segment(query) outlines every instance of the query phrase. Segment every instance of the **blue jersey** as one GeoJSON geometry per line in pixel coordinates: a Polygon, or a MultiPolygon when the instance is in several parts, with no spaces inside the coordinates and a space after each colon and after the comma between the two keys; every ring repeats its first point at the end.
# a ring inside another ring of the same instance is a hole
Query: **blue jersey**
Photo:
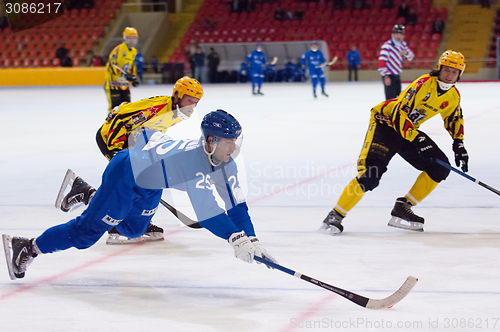
{"type": "Polygon", "coordinates": [[[232,159],[228,162],[215,167],[211,165],[203,148],[201,140],[175,140],[164,133],[145,131],[137,139],[135,146],[130,150],[130,160],[136,184],[142,188],[151,189],[159,189],[170,188],[186,192],[190,199],[200,225],[220,237],[228,239],[230,234],[244,230],[248,236],[254,236],[255,234],[238,178],[238,172],[236,164],[232,159]],[[225,212],[218,204],[215,197],[215,191],[223,199],[225,212]]]}
{"type": "Polygon", "coordinates": [[[248,55],[246,59],[247,67],[252,71],[263,71],[263,65],[266,65],[267,61],[264,52],[260,52],[256,50],[254,50],[248,55]]]}
{"type": "Polygon", "coordinates": [[[316,67],[321,65],[325,63],[326,61],[323,54],[319,49],[315,52],[312,51],[312,50],[308,50],[301,58],[301,62],[302,66],[305,66],[307,60],[309,69],[316,69],[316,67]]]}

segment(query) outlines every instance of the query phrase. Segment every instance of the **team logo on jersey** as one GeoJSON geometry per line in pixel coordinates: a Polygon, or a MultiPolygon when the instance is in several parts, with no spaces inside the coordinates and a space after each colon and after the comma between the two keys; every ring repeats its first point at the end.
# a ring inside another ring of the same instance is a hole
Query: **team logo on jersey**
{"type": "Polygon", "coordinates": [[[136,125],[143,122],[147,120],[147,119],[142,111],[135,116],[133,116],[132,115],[131,120],[134,125],[136,125]]]}
{"type": "Polygon", "coordinates": [[[113,218],[108,215],[107,215],[101,220],[103,221],[107,224],[113,226],[115,226],[119,224],[122,220],[113,219],[113,218]]]}
{"type": "Polygon", "coordinates": [[[419,90],[426,81],[428,79],[424,78],[419,79],[416,83],[416,90],[419,90]]]}
{"type": "Polygon", "coordinates": [[[409,89],[405,97],[405,99],[409,101],[410,100],[412,99],[415,94],[416,91],[413,89],[409,89]]]}
{"type": "Polygon", "coordinates": [[[141,215],[144,216],[150,216],[154,215],[158,208],[157,206],[156,208],[149,210],[144,210],[141,215]]]}
{"type": "Polygon", "coordinates": [[[123,57],[126,57],[127,53],[128,52],[123,52],[123,57]]]}
{"type": "Polygon", "coordinates": [[[446,101],[442,103],[440,107],[440,109],[444,109],[450,104],[448,103],[450,102],[446,101]]]}
{"type": "Polygon", "coordinates": [[[428,93],[424,98],[422,101],[424,101],[424,102],[428,100],[430,97],[430,93],[428,93]]]}

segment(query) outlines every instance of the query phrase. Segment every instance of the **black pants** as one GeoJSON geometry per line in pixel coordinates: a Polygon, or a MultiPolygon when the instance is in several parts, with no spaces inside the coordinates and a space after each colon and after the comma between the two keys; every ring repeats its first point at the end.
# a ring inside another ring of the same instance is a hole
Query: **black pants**
{"type": "MultiPolygon", "coordinates": [[[[358,174],[357,178],[364,191],[370,191],[377,187],[382,176],[387,170],[387,166],[396,153],[416,169],[426,172],[433,181],[440,182],[447,178],[450,171],[446,168],[434,162],[430,162],[423,159],[419,156],[415,140],[411,142],[405,139],[391,127],[383,123],[371,122],[365,138],[365,141],[358,162],[358,174]]],[[[432,140],[425,133],[418,131],[423,135],[431,142],[434,158],[439,159],[449,164],[449,162],[446,156],[432,140]]]]}
{"type": "Polygon", "coordinates": [[[358,81],[358,67],[355,65],[349,65],[348,68],[348,80],[351,81],[351,74],[353,70],[354,72],[354,80],[357,81],[358,81]]]}
{"type": "Polygon", "coordinates": [[[130,102],[131,100],[130,89],[123,90],[121,89],[105,89],[106,94],[108,99],[109,110],[110,110],[124,102],[130,102]]]}
{"type": "Polygon", "coordinates": [[[384,81],[384,77],[382,77],[382,80],[384,84],[385,96],[386,100],[391,99],[397,98],[401,92],[401,83],[400,76],[398,75],[391,75],[387,76],[391,78],[391,84],[388,86],[386,86],[384,81]]]}

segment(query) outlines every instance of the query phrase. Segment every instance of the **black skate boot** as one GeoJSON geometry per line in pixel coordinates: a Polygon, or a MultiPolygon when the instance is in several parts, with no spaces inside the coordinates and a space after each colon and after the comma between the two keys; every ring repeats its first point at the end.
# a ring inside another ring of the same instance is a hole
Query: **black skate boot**
{"type": "Polygon", "coordinates": [[[322,233],[333,235],[339,234],[343,232],[342,220],[346,217],[344,216],[343,216],[338,212],[334,209],[332,209],[324,220],[322,225],[319,230],[322,233]]]}
{"type": "Polygon", "coordinates": [[[23,278],[25,275],[26,270],[29,265],[37,255],[33,245],[34,239],[30,239],[17,237],[11,237],[5,234],[3,236],[3,241],[7,262],[8,269],[10,277],[13,280],[23,278]]]}
{"type": "Polygon", "coordinates": [[[257,95],[257,91],[256,93],[254,89],[252,92],[253,95],[257,95]]]}
{"type": "Polygon", "coordinates": [[[67,212],[74,209],[82,204],[88,205],[96,191],[94,188],[87,183],[80,177],[76,177],[73,183],[70,191],[63,199],[60,207],[63,212],[67,212]]]}
{"type": "Polygon", "coordinates": [[[141,236],[137,238],[128,238],[120,233],[116,228],[111,229],[108,233],[108,238],[105,244],[112,245],[131,244],[149,241],[149,242],[156,241],[160,241],[164,240],[163,233],[163,229],[151,223],[150,223],[145,233],[141,236]]]}
{"type": "Polygon", "coordinates": [[[260,88],[257,92],[258,95],[264,95],[260,90],[260,88]]]}
{"type": "Polygon", "coordinates": [[[399,197],[396,201],[395,205],[391,213],[392,217],[389,222],[388,226],[410,230],[423,232],[424,218],[417,215],[411,210],[412,206],[413,206],[411,202],[404,197],[399,197]]]}
{"type": "Polygon", "coordinates": [[[318,98],[317,97],[316,93],[313,93],[314,98],[318,98]]]}
{"type": "Polygon", "coordinates": [[[323,89],[322,94],[323,95],[327,97],[329,97],[329,96],[323,89]]]}

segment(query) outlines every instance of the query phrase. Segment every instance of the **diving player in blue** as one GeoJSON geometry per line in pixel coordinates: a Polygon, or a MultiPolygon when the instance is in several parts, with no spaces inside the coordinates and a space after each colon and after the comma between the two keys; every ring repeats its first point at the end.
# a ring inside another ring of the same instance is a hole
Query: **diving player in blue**
{"type": "Polygon", "coordinates": [[[263,68],[267,63],[265,54],[262,50],[262,43],[257,43],[256,50],[252,51],[246,58],[247,68],[249,67],[252,84],[252,91],[254,95],[264,95],[261,91],[261,87],[264,80],[264,72],[263,68]],[[256,86],[259,88],[255,91],[256,86]]]}
{"type": "Polygon", "coordinates": [[[312,82],[313,88],[313,94],[315,98],[317,97],[316,92],[316,87],[319,79],[322,90],[322,94],[327,97],[328,97],[325,91],[325,84],[326,82],[325,75],[322,68],[326,63],[323,53],[318,49],[318,43],[314,40],[311,45],[311,50],[307,51],[301,58],[301,64],[304,71],[305,71],[306,60],[308,63],[309,74],[312,82]]]}
{"type": "Polygon", "coordinates": [[[236,257],[246,262],[252,263],[255,255],[276,262],[260,244],[257,238],[239,182],[237,166],[233,159],[238,152],[242,137],[242,128],[238,121],[230,114],[222,110],[215,110],[204,116],[201,126],[202,136],[197,140],[175,140],[163,133],[146,129],[139,133],[133,148],[118,152],[110,162],[104,171],[101,184],[87,208],[81,215],[66,223],[49,228],[38,237],[30,239],[3,235],[3,241],[11,279],[23,278],[28,265],[39,255],[65,250],[70,248],[85,249],[95,244],[105,232],[114,227],[125,236],[132,238],[140,236],[145,232],[158,206],[163,188],[171,188],[187,192],[197,217],[199,225],[229,242],[232,246],[236,257]],[[225,211],[218,205],[214,195],[216,191],[225,203],[225,211]]]}

